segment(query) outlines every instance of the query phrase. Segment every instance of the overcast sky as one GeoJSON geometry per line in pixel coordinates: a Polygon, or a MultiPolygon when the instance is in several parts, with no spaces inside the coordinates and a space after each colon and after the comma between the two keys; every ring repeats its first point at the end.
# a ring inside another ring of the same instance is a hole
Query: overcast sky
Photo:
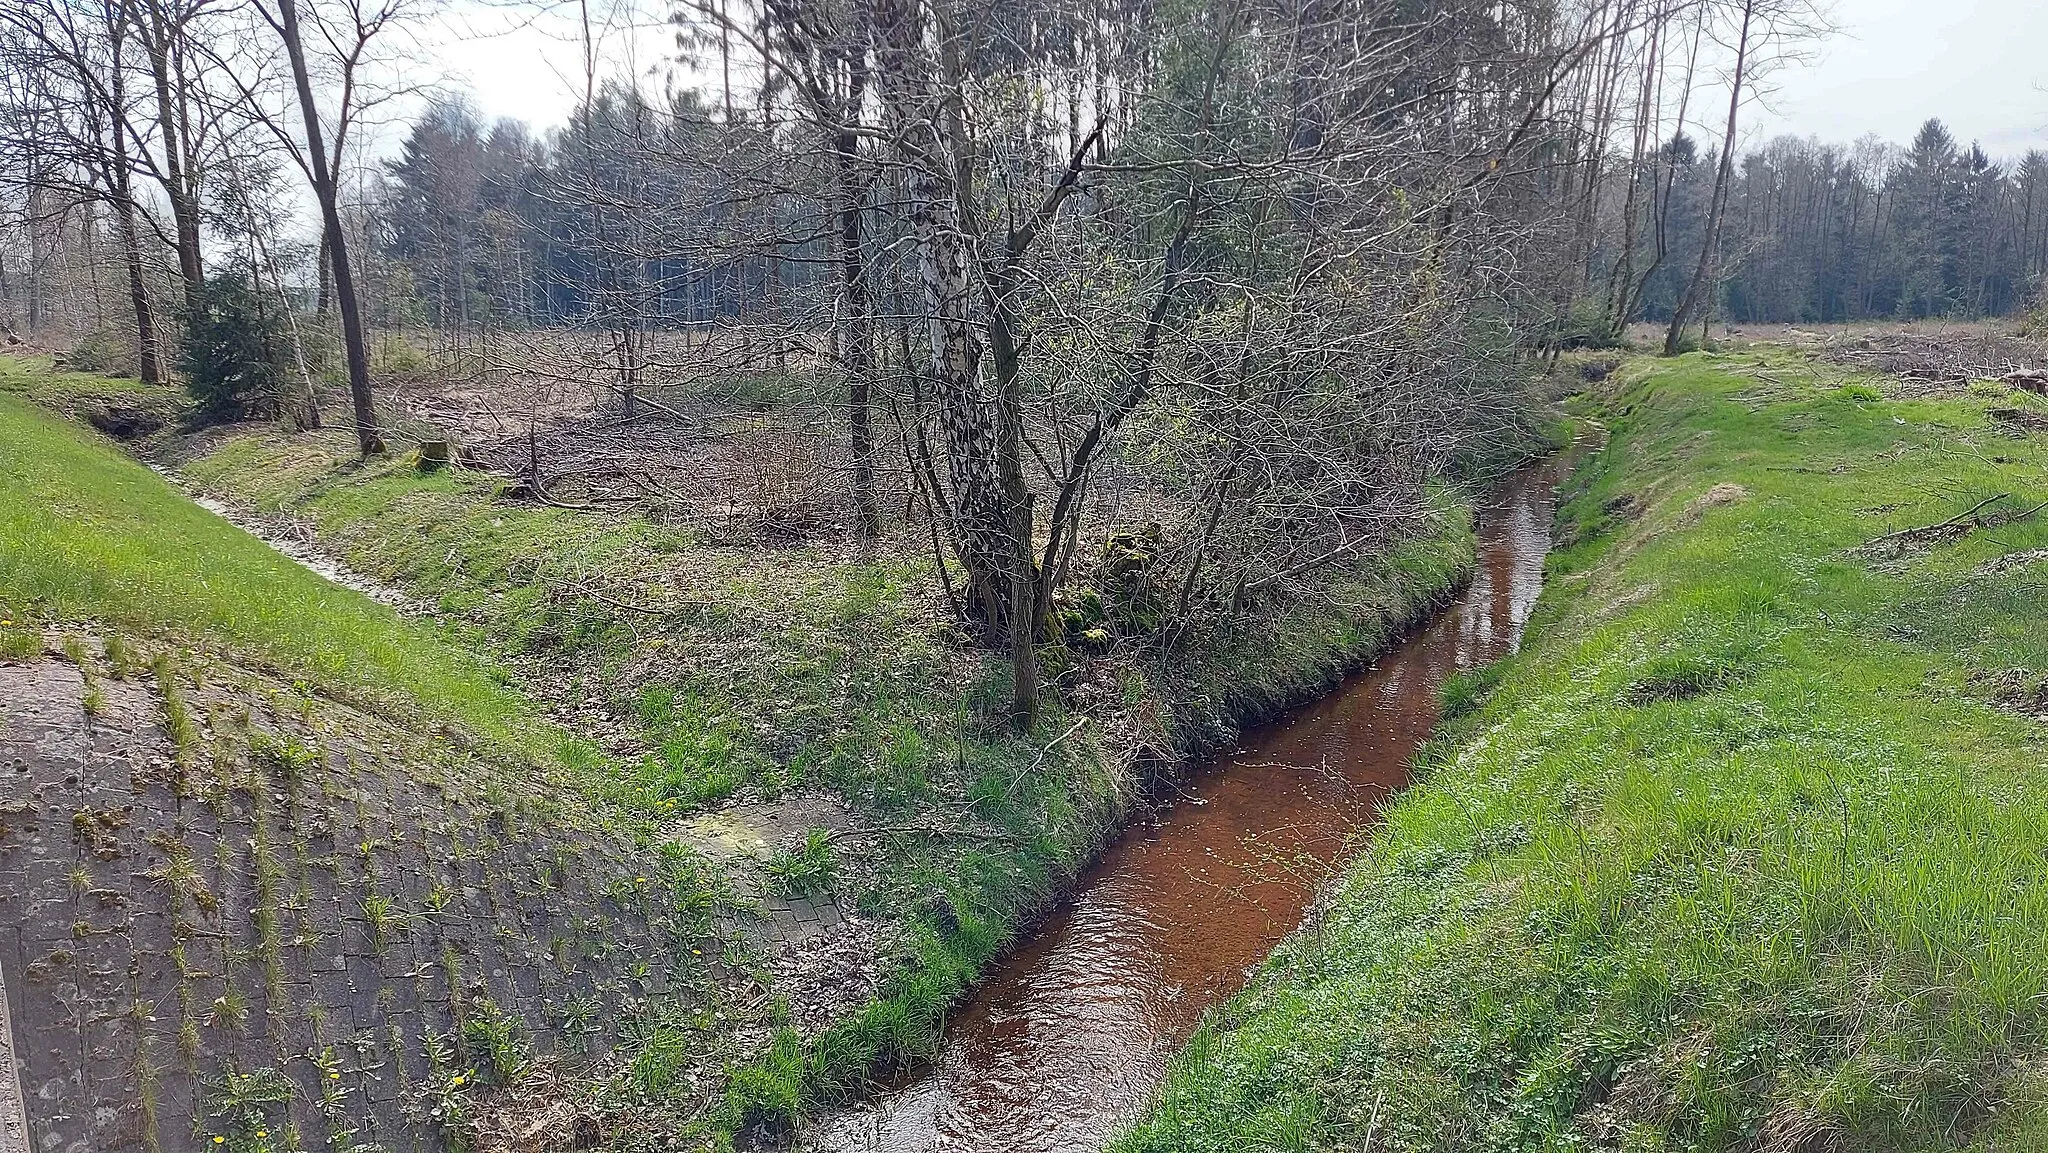
{"type": "MultiPolygon", "coordinates": [[[[2048,0],[1833,0],[1832,13],[1840,32],[1818,49],[1813,62],[1779,71],[1769,97],[1747,111],[1746,144],[1786,131],[1846,143],[1869,132],[1904,144],[1930,115],[1943,118],[1961,141],[1977,140],[1994,156],[2012,156],[2030,147],[2048,147],[2048,0]]],[[[453,84],[469,88],[485,117],[514,116],[541,130],[561,122],[581,88],[581,55],[574,27],[558,20],[504,32],[510,26],[503,15],[482,14],[465,0],[455,8],[437,55],[453,84]]],[[[643,76],[674,54],[672,36],[660,28],[644,28],[634,37],[616,31],[605,40],[605,64],[620,70],[629,60],[643,76]]]]}
{"type": "Polygon", "coordinates": [[[1784,71],[1776,78],[1776,91],[1751,117],[1759,135],[1789,132],[1847,142],[1869,132],[1905,144],[1927,117],[1941,117],[1960,140],[1980,142],[1995,157],[2048,146],[2048,0],[1836,0],[1832,12],[1841,31],[1822,45],[1813,63],[1784,71]]]}

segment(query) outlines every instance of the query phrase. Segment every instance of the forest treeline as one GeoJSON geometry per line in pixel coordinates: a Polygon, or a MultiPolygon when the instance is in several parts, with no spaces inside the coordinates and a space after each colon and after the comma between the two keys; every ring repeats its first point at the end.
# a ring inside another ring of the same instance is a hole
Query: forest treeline
{"type": "MultiPolygon", "coordinates": [[[[2032,293],[2047,232],[2039,157],[2004,169],[1931,127],[1906,151],[1784,142],[1735,157],[1756,85],[1828,30],[1811,0],[1111,0],[797,0],[677,0],[654,11],[672,21],[692,84],[660,83],[616,65],[584,20],[579,97],[565,125],[540,135],[439,97],[413,118],[395,155],[376,154],[367,129],[419,93],[405,28],[433,13],[405,0],[25,0],[0,13],[0,315],[39,343],[72,346],[74,362],[189,382],[208,418],[275,413],[312,426],[343,396],[363,454],[385,449],[374,353],[394,346],[492,397],[535,384],[589,389],[624,419],[688,419],[679,390],[696,381],[804,380],[818,419],[784,429],[791,459],[825,478],[852,538],[930,540],[948,601],[968,632],[1011,656],[1015,715],[1037,713],[1038,647],[1079,626],[1177,643],[1336,564],[1378,554],[1425,516],[1427,482],[1526,423],[1530,359],[1655,318],[1675,352],[1709,321],[2005,312],[2032,293]],[[1108,540],[1145,559],[1114,612],[1087,598],[1108,540]]],[[[538,408],[527,413],[526,491],[547,497],[538,408]]]]}
{"type": "MultiPolygon", "coordinates": [[[[2002,316],[2026,306],[2048,276],[2048,152],[2034,150],[2011,162],[1996,162],[1975,145],[1961,146],[1939,120],[1929,120],[1904,147],[1867,138],[1849,146],[1782,137],[1742,157],[1730,209],[1734,221],[1724,258],[1730,269],[1721,306],[1727,319],[1746,322],[1825,322],[1867,319],[2002,316]]],[[[1667,316],[1668,287],[1645,300],[1645,319],[1667,316]]],[[[1681,227],[1681,235],[1697,235],[1697,212],[1681,227]]]]}
{"type": "MultiPolygon", "coordinates": [[[[1867,139],[1849,146],[1784,136],[1740,156],[1731,192],[1718,309],[1727,320],[1754,323],[2001,316],[2025,306],[2048,274],[2048,152],[2032,151],[2012,163],[1993,162],[1977,145],[1960,146],[1940,121],[1930,119],[1908,147],[1867,139]]],[[[438,102],[410,128],[400,155],[379,175],[384,232],[378,250],[406,280],[388,304],[390,322],[459,328],[494,322],[530,326],[578,323],[591,308],[583,221],[548,190],[562,186],[587,133],[599,130],[634,93],[616,90],[589,116],[542,140],[516,120],[487,125],[461,99],[438,102]]],[[[709,246],[690,246],[650,266],[651,310],[668,321],[703,323],[718,315],[741,316],[808,283],[814,245],[795,244],[785,253],[740,260],[692,258],[709,246]]],[[[1672,316],[1689,268],[1667,256],[1699,249],[1716,163],[1690,135],[1679,134],[1633,178],[1667,184],[1668,216],[1647,225],[1660,231],[1667,258],[1658,261],[1626,321],[1665,321],[1672,316]]],[[[1605,223],[1586,281],[1600,280],[1621,261],[1618,220],[1605,223]]],[[[672,111],[674,131],[685,134],[705,122],[689,108],[672,111]]],[[[1609,205],[1626,204],[1625,187],[1607,192],[1609,205]]]]}
{"type": "MultiPolygon", "coordinates": [[[[1717,310],[1728,321],[1749,323],[2000,317],[2025,307],[2048,275],[2048,152],[2035,150],[2010,163],[1993,162],[1977,145],[1960,146],[1940,120],[1929,120],[1908,147],[1869,138],[1850,145],[1783,136],[1740,156],[1730,189],[1717,310]]],[[[381,253],[404,282],[386,305],[388,321],[455,329],[491,323],[537,326],[579,323],[592,307],[585,221],[549,191],[569,182],[586,133],[603,132],[624,105],[628,118],[652,113],[631,106],[636,94],[618,89],[564,130],[539,139],[516,120],[486,125],[462,99],[439,101],[411,126],[400,155],[380,172],[381,253]]],[[[739,259],[719,258],[715,245],[688,245],[650,265],[650,311],[670,322],[705,323],[718,316],[744,316],[807,285],[824,244],[813,241],[739,259]]],[[[1699,251],[1717,162],[1691,135],[1679,133],[1655,156],[1611,177],[1605,203],[1619,213],[1630,181],[1662,186],[1662,200],[1639,227],[1663,247],[1625,321],[1669,321],[1691,268],[1669,256],[1699,251]]],[[[1620,220],[1606,220],[1581,287],[1604,283],[1623,266],[1620,220]]],[[[668,109],[672,132],[686,137],[706,125],[700,109],[668,109]]],[[[1579,300],[1581,312],[1603,301],[1589,295],[1579,300]]]]}

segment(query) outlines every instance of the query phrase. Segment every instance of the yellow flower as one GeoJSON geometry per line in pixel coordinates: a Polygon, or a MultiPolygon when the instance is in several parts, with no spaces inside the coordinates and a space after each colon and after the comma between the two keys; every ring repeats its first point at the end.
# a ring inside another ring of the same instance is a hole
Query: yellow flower
{"type": "Polygon", "coordinates": [[[451,1083],[452,1086],[460,1086],[465,1083],[465,1078],[459,1074],[453,1077],[451,1083]]]}
{"type": "Polygon", "coordinates": [[[330,1071],[329,1076],[330,1080],[336,1080],[340,1079],[341,1074],[337,1071],[330,1071]]]}
{"type": "Polygon", "coordinates": [[[221,1144],[225,1142],[225,1137],[217,1135],[212,1138],[214,1144],[221,1144]]]}
{"type": "Polygon", "coordinates": [[[646,884],[648,880],[645,876],[636,877],[636,883],[641,884],[646,884]]]}
{"type": "Polygon", "coordinates": [[[267,1138],[267,1130],[258,1129],[254,1135],[258,1138],[267,1138]]]}

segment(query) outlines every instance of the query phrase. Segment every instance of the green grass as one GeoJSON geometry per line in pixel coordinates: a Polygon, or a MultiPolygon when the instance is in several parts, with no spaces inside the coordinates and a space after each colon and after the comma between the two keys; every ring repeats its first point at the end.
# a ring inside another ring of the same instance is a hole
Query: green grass
{"type": "Polygon", "coordinates": [[[802,843],[796,847],[777,852],[766,864],[766,871],[771,883],[780,891],[790,894],[828,894],[839,869],[828,829],[814,828],[808,830],[802,843]]]}
{"type": "Polygon", "coordinates": [[[700,543],[692,530],[629,514],[595,514],[501,499],[501,480],[461,469],[421,475],[402,459],[358,465],[345,443],[334,437],[282,437],[266,433],[231,437],[182,470],[193,483],[238,505],[301,517],[356,569],[433,603],[478,649],[574,672],[590,693],[636,719],[654,755],[636,768],[630,788],[649,804],[688,806],[719,800],[750,784],[770,794],[801,786],[836,788],[865,803],[922,800],[923,782],[874,754],[901,731],[932,733],[959,728],[955,700],[935,701],[933,688],[954,678],[957,658],[942,622],[923,604],[922,561],[854,561],[828,546],[771,551],[700,543]]]}
{"type": "Polygon", "coordinates": [[[558,738],[502,680],[503,671],[423,625],[402,621],[393,610],[304,569],[223,519],[195,505],[165,481],[94,435],[5,393],[0,393],[0,619],[47,622],[92,621],[189,645],[219,645],[380,704],[396,704],[521,748],[546,750],[558,738]]]}
{"type": "Polygon", "coordinates": [[[1612,434],[1577,476],[1528,647],[1501,666],[1455,681],[1446,694],[1454,719],[1419,759],[1420,783],[1403,796],[1318,927],[1290,941],[1186,1047],[1151,1114],[1115,1146],[1122,1153],[1248,1149],[1990,1150],[2038,1147],[2046,1092],[2043,1007],[2048,1004],[2048,808],[2041,722],[2003,706],[2022,693],[2031,714],[2048,660],[2044,562],[1986,564],[2048,545],[2048,518],[2015,519],[1885,561],[1849,551],[1886,532],[1941,521],[1998,492],[2006,516],[2048,499],[2048,440],[2015,438],[1986,419],[1986,405],[2032,403],[2017,397],[1884,401],[1870,388],[1823,388],[1797,359],[1692,357],[1626,369],[1588,409],[1612,434]],[[1748,493],[1724,504],[1698,500],[1724,482],[1748,493]]]}

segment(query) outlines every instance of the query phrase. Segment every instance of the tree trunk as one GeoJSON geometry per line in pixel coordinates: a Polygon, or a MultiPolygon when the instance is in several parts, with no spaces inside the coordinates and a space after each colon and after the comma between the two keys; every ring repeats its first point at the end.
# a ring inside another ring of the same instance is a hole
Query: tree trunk
{"type": "Polygon", "coordinates": [[[331,255],[326,232],[324,226],[321,233],[316,261],[317,265],[317,273],[316,316],[324,321],[332,312],[332,270],[331,255]]]}
{"type": "Polygon", "coordinates": [[[923,28],[916,0],[878,0],[875,9],[883,97],[898,124],[911,230],[918,253],[918,276],[930,332],[932,383],[952,505],[952,544],[966,574],[964,612],[989,644],[1008,639],[1012,618],[1015,521],[1012,506],[1004,500],[997,467],[999,455],[996,406],[982,393],[982,348],[971,312],[974,289],[956,184],[960,168],[932,122],[938,103],[929,86],[936,69],[923,45],[923,28]]]}
{"type": "MultiPolygon", "coordinates": [[[[1623,334],[1633,317],[1636,301],[1632,291],[1636,275],[1636,251],[1640,213],[1638,205],[1645,161],[1656,142],[1652,119],[1659,79],[1663,25],[1661,21],[1651,31],[1636,107],[1628,186],[1621,218],[1622,250],[1609,277],[1607,311],[1609,329],[1616,335],[1623,334]]],[[[1657,184],[1656,168],[1653,162],[1650,174],[1651,191],[1654,196],[1657,184]]]]}
{"type": "Polygon", "coordinates": [[[39,335],[44,327],[47,250],[43,214],[47,196],[44,189],[38,184],[30,187],[27,194],[26,230],[28,235],[28,250],[25,281],[25,318],[28,335],[33,339],[39,335]]]}
{"type": "Polygon", "coordinates": [[[1031,554],[1034,511],[1032,494],[1027,491],[1014,503],[1011,530],[1013,546],[1010,561],[1010,607],[1009,652],[1012,674],[1012,719],[1019,731],[1028,731],[1036,722],[1040,707],[1039,673],[1036,656],[1037,612],[1037,571],[1033,565],[1031,554]]]}
{"type": "Polygon", "coordinates": [[[1699,260],[1691,278],[1675,309],[1668,328],[1663,351],[1665,356],[1675,356],[1680,348],[1682,334],[1708,280],[1718,242],[1733,166],[1733,155],[1749,45],[1749,34],[1757,0],[1745,0],[1738,40],[1738,50],[1731,81],[1731,91],[1721,152],[1699,260]]]}
{"type": "Polygon", "coordinates": [[[144,383],[161,384],[165,375],[158,344],[155,319],[141,257],[139,238],[134,219],[132,203],[125,198],[127,180],[125,174],[119,181],[118,202],[115,207],[118,236],[127,275],[130,297],[136,320],[139,374],[144,383]]]}
{"type": "MultiPolygon", "coordinates": [[[[113,38],[113,67],[109,70],[110,102],[108,129],[111,144],[100,146],[105,180],[113,201],[117,241],[120,246],[137,332],[138,373],[143,382],[159,385],[166,378],[160,351],[154,309],[150,297],[142,257],[128,153],[128,127],[120,50],[121,38],[116,34],[113,38]]],[[[188,300],[194,299],[188,287],[188,300]]]]}
{"type": "Polygon", "coordinates": [[[338,209],[338,192],[305,59],[294,0],[277,0],[281,29],[306,127],[308,157],[332,263],[335,296],[341,317],[351,397],[359,448],[365,457],[385,450],[379,431],[371,389],[366,335],[338,209]]]}
{"type": "Polygon", "coordinates": [[[185,133],[172,89],[173,75],[170,38],[177,33],[166,23],[160,3],[148,4],[147,54],[150,64],[164,164],[163,183],[173,216],[176,249],[187,310],[195,314],[200,307],[204,278],[197,205],[194,201],[187,164],[185,133]]]}
{"type": "MultiPolygon", "coordinates": [[[[856,536],[863,541],[874,540],[879,531],[875,486],[871,393],[874,366],[871,306],[865,266],[865,244],[862,222],[864,187],[860,165],[858,136],[849,129],[835,134],[840,200],[841,265],[845,311],[841,355],[849,390],[849,430],[853,463],[853,490],[856,536]]],[[[866,87],[865,68],[856,67],[846,106],[857,111],[866,87]]]]}

